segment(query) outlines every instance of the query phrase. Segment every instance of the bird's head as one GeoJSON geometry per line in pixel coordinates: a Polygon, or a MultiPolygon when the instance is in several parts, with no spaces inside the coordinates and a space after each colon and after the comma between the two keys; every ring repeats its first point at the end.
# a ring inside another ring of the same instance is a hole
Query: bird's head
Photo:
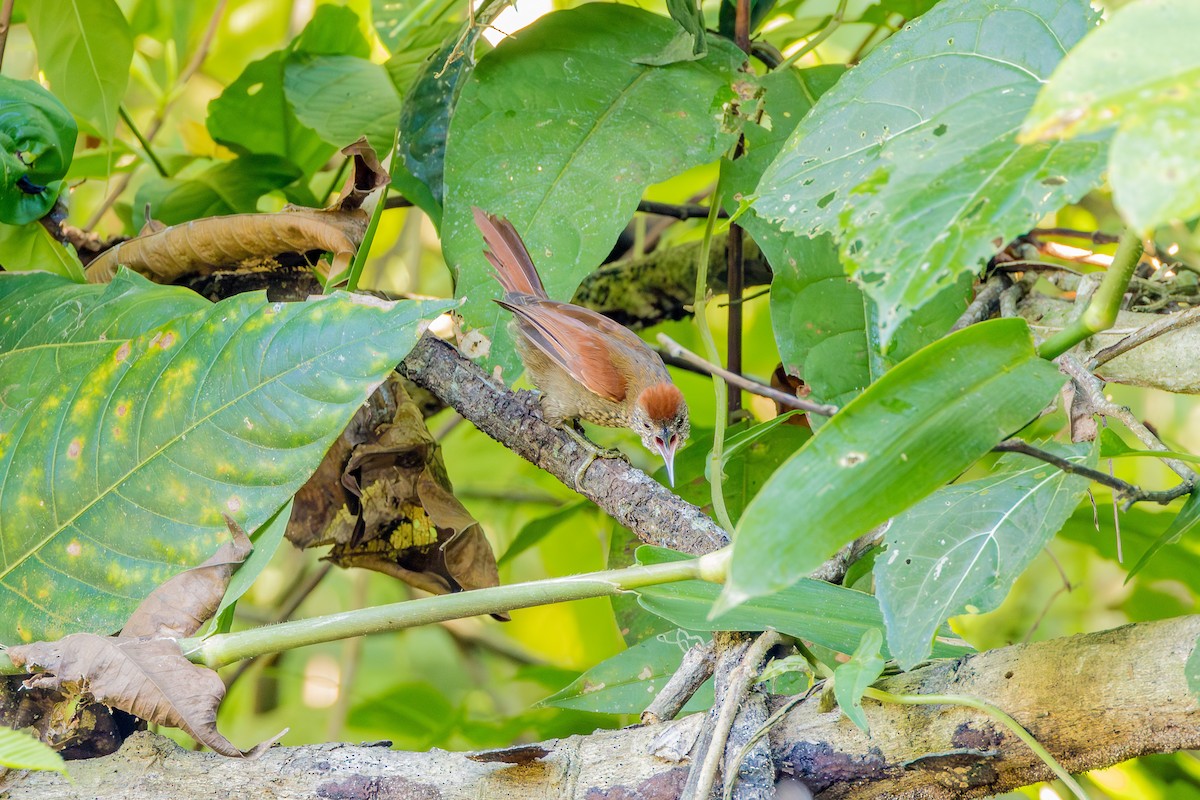
{"type": "Polygon", "coordinates": [[[632,428],[640,435],[645,448],[662,456],[665,463],[670,484],[674,486],[674,457],[677,450],[689,436],[690,428],[687,406],[682,393],[673,383],[664,380],[645,389],[637,396],[632,416],[632,428]]]}

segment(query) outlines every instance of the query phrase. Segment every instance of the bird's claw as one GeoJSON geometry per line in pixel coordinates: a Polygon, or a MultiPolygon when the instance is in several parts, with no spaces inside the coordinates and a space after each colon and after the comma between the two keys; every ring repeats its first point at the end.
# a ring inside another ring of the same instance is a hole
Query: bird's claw
{"type": "Polygon", "coordinates": [[[564,432],[573,439],[582,448],[587,452],[587,457],[577,469],[574,476],[574,488],[582,494],[582,482],[587,471],[593,462],[600,458],[617,458],[629,463],[628,457],[620,450],[613,448],[602,448],[593,443],[571,425],[563,426],[564,432]]]}

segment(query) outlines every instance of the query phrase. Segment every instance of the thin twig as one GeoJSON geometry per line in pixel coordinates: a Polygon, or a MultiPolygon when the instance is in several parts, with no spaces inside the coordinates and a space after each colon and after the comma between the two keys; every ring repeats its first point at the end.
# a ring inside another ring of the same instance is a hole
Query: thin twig
{"type": "Polygon", "coordinates": [[[1065,228],[1036,228],[1030,231],[1030,236],[1038,237],[1047,236],[1056,236],[1070,238],[1086,239],[1096,244],[1114,244],[1120,241],[1120,236],[1098,231],[1087,231],[1065,228]]]}
{"type": "Polygon", "coordinates": [[[848,4],[848,0],[839,0],[838,5],[824,29],[800,49],[790,56],[780,65],[779,69],[784,69],[790,67],[806,55],[814,50],[840,27],[848,4]]]}
{"type": "Polygon", "coordinates": [[[1001,296],[1004,290],[1010,286],[1011,282],[1005,274],[997,272],[989,276],[969,306],[951,328],[949,332],[954,332],[987,319],[998,310],[1001,296]]]}
{"type": "Polygon", "coordinates": [[[711,639],[691,647],[684,655],[679,667],[641,715],[640,720],[643,725],[657,724],[674,718],[705,681],[712,676],[715,666],[715,646],[711,639]]]}
{"type": "MultiPolygon", "coordinates": [[[[638,203],[638,212],[670,217],[682,220],[701,218],[706,218],[710,211],[709,207],[698,204],[673,204],[662,202],[643,200],[638,203]]],[[[722,210],[718,215],[723,218],[728,218],[728,213],[722,210]]]]}
{"type": "Polygon", "coordinates": [[[1128,500],[1133,502],[1148,501],[1166,504],[1192,489],[1187,483],[1164,491],[1149,491],[1103,472],[1089,467],[1074,463],[1053,453],[1040,449],[1020,439],[1009,439],[998,444],[992,450],[996,452],[1007,452],[1023,454],[1052,465],[1066,473],[1078,475],[1115,490],[1128,500]]]}
{"type": "Polygon", "coordinates": [[[744,52],[749,55],[751,50],[750,31],[750,0],[736,0],[734,42],[744,52]]]}
{"type": "MultiPolygon", "coordinates": [[[[1062,370],[1073,379],[1078,391],[1082,392],[1095,413],[1116,418],[1124,424],[1143,444],[1147,449],[1163,451],[1168,450],[1165,444],[1125,407],[1109,401],[1103,394],[1102,382],[1072,356],[1067,354],[1058,358],[1057,362],[1062,370]]],[[[1195,486],[1200,476],[1191,467],[1179,460],[1163,457],[1163,462],[1185,481],[1186,488],[1176,486],[1175,497],[1187,493],[1195,486]]]]}
{"type": "MultiPolygon", "coordinates": [[[[728,372],[739,376],[743,371],[742,356],[743,311],[742,302],[744,276],[743,231],[739,225],[731,224],[729,230],[727,240],[727,282],[730,301],[727,311],[727,356],[728,372]]],[[[727,411],[731,419],[742,407],[741,391],[736,383],[731,383],[731,390],[728,394],[727,411]]],[[[744,1],[739,0],[739,9],[744,1]]]]}
{"type": "Polygon", "coordinates": [[[118,107],[119,115],[129,128],[142,147],[147,158],[162,178],[170,178],[170,173],[154,151],[149,141],[140,130],[123,104],[118,107]]]}
{"type": "Polygon", "coordinates": [[[669,355],[683,360],[711,375],[718,376],[728,383],[755,394],[769,398],[790,408],[802,410],[824,416],[831,416],[837,413],[838,407],[831,405],[814,403],[764,385],[711,363],[679,344],[665,334],[661,333],[657,335],[659,343],[669,355]]]}
{"type": "Polygon", "coordinates": [[[745,654],[730,674],[725,686],[724,696],[712,730],[712,737],[702,760],[693,762],[692,772],[696,774],[695,783],[690,773],[684,794],[688,797],[707,800],[711,795],[733,721],[742,700],[758,673],[760,665],[769,649],[780,641],[779,634],[772,629],[761,634],[746,650],[745,654]],[[687,793],[687,785],[694,785],[694,791],[687,793]]]}
{"type": "Polygon", "coordinates": [[[1163,316],[1163,318],[1128,335],[1114,344],[1096,352],[1087,363],[1087,369],[1092,372],[1102,365],[1115,358],[1165,333],[1183,328],[1200,321],[1200,305],[1180,312],[1163,316]]]}

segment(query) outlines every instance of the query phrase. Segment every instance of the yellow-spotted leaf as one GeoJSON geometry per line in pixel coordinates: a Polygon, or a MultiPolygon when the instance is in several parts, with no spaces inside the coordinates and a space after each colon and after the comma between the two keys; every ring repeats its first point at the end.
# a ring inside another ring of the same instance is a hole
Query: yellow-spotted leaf
{"type": "Polygon", "coordinates": [[[149,591],[182,569],[201,563],[228,535],[222,513],[251,530],[265,521],[309,476],[356,409],[415,343],[420,322],[445,308],[445,302],[386,302],[345,294],[303,303],[271,303],[260,293],[244,294],[213,304],[181,288],[158,286],[124,271],[109,285],[81,285],[44,273],[0,274],[0,508],[0,642],[11,644],[81,632],[108,633],[118,628],[149,591]]]}

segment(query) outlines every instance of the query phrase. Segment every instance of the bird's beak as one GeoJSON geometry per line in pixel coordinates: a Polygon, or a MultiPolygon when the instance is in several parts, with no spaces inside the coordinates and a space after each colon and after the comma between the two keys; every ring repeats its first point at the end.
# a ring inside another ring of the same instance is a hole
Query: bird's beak
{"type": "Polygon", "coordinates": [[[674,457],[679,441],[677,437],[671,437],[669,432],[664,431],[664,435],[660,439],[661,444],[656,444],[656,448],[664,461],[670,486],[674,488],[674,457]]]}

